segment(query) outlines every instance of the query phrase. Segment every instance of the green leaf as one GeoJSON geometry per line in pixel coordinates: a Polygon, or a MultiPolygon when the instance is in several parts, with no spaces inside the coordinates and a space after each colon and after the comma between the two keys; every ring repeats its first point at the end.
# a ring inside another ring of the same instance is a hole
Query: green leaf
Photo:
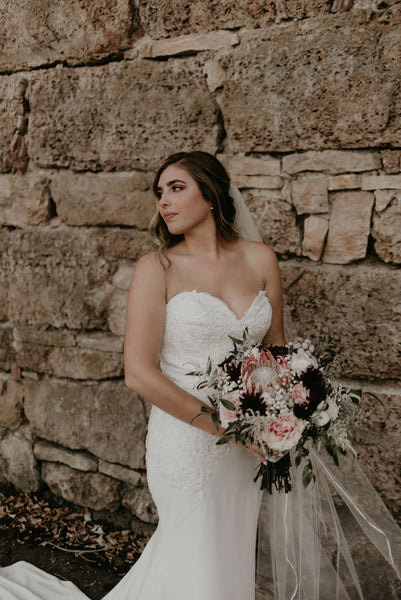
{"type": "Polygon", "coordinates": [[[307,487],[311,481],[313,477],[313,473],[310,461],[309,461],[307,465],[304,467],[303,472],[302,478],[304,487],[307,487]]]}
{"type": "Polygon", "coordinates": [[[230,401],[226,399],[221,399],[221,404],[222,402],[223,406],[229,410],[234,411],[235,409],[235,405],[230,401]]]}
{"type": "Polygon", "coordinates": [[[239,339],[229,335],[228,337],[235,343],[233,344],[242,344],[243,342],[243,340],[239,339]]]}
{"type": "Polygon", "coordinates": [[[199,383],[196,386],[197,389],[202,389],[208,385],[207,381],[203,381],[199,383]]]}
{"type": "Polygon", "coordinates": [[[216,445],[221,445],[229,442],[231,438],[228,436],[223,436],[219,438],[219,439],[216,443],[216,445]]]}
{"type": "Polygon", "coordinates": [[[296,467],[298,467],[302,459],[302,455],[301,457],[298,453],[298,455],[296,455],[295,459],[295,463],[296,467]]]}
{"type": "Polygon", "coordinates": [[[216,412],[212,412],[211,414],[213,423],[215,424],[217,430],[219,428],[219,424],[218,415],[216,412]]]}
{"type": "Polygon", "coordinates": [[[198,413],[198,414],[194,416],[190,422],[190,424],[191,426],[193,422],[199,415],[200,417],[201,413],[198,413]]]}

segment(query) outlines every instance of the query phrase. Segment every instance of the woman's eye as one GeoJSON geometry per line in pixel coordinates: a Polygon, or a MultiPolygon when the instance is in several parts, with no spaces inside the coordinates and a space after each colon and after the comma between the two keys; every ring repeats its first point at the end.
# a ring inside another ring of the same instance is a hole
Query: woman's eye
{"type": "Polygon", "coordinates": [[[180,186],[172,186],[173,191],[175,189],[181,190],[183,188],[180,186]]]}

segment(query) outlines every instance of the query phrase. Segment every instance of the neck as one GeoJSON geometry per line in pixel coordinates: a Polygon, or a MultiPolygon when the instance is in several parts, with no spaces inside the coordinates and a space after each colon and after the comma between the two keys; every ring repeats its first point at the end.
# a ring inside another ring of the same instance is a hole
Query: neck
{"type": "Polygon", "coordinates": [[[205,223],[204,226],[198,226],[192,230],[185,233],[184,238],[184,244],[188,254],[194,256],[201,256],[210,260],[215,260],[219,258],[222,252],[230,242],[225,241],[218,233],[214,220],[213,223],[205,223]]]}

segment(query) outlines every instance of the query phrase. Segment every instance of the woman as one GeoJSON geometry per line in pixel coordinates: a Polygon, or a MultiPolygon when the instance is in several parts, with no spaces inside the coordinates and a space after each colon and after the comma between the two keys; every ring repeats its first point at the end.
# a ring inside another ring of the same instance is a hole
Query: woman
{"type": "MultiPolygon", "coordinates": [[[[253,479],[260,461],[266,460],[253,443],[215,445],[222,431],[201,408],[210,406],[206,388],[198,389],[195,372],[205,368],[208,358],[220,362],[232,348],[231,336],[239,336],[247,326],[251,341],[284,345],[282,284],[275,252],[259,240],[257,230],[238,191],[231,183],[223,166],[214,156],[204,152],[175,153],[164,162],[155,176],[154,191],[157,198],[157,212],[150,225],[160,244],[159,249],[138,259],[129,290],[124,351],[125,384],[152,403],[146,445],[148,484],[159,513],[159,524],[137,563],[103,600],[255,600],[255,554],[258,546],[259,600],[351,600],[343,584],[343,566],[328,557],[321,545],[320,525],[332,526],[339,551],[347,565],[358,597],[364,598],[328,483],[343,499],[374,546],[379,549],[400,576],[401,537],[395,523],[354,460],[342,462],[340,474],[323,456],[312,453],[317,483],[311,491],[304,489],[299,470],[292,471],[293,490],[290,494],[274,493],[261,506],[262,494],[253,479]]],[[[82,600],[86,598],[71,582],[64,582],[26,563],[21,562],[0,570],[0,600],[82,600]]]]}
{"type": "MultiPolygon", "coordinates": [[[[174,153],[160,168],[154,180],[154,192],[158,199],[158,214],[152,227],[163,244],[160,252],[152,252],[140,258],[135,268],[128,296],[125,348],[125,384],[152,403],[147,440],[147,468],[149,487],[158,509],[160,521],[158,528],[141,558],[133,583],[136,594],[125,597],[152,600],[159,598],[203,600],[253,600],[255,591],[255,551],[260,492],[253,479],[259,460],[266,460],[255,445],[250,444],[245,448],[233,443],[228,446],[215,446],[223,428],[216,429],[209,414],[200,414],[202,406],[208,407],[207,390],[195,390],[196,378],[185,373],[205,368],[208,357],[221,361],[233,346],[229,335],[239,337],[247,325],[252,342],[284,344],[280,271],[274,251],[263,243],[242,240],[234,227],[235,210],[233,198],[229,195],[230,180],[223,166],[213,155],[204,152],[174,153]],[[153,576],[148,578],[145,566],[153,576]]],[[[129,579],[121,583],[121,590],[132,585],[129,579]]],[[[113,590],[107,598],[121,598],[113,590]]]]}

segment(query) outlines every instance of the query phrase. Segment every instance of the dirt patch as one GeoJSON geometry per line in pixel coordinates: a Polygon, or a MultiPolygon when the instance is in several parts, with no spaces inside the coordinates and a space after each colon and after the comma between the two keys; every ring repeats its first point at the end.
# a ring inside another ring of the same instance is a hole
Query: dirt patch
{"type": "Polygon", "coordinates": [[[128,571],[140,556],[149,538],[136,536],[134,532],[128,529],[117,529],[109,522],[92,520],[90,512],[53,495],[47,487],[30,494],[19,491],[9,485],[0,485],[0,566],[7,566],[21,560],[28,562],[62,579],[71,581],[92,600],[100,600],[128,571]]]}

